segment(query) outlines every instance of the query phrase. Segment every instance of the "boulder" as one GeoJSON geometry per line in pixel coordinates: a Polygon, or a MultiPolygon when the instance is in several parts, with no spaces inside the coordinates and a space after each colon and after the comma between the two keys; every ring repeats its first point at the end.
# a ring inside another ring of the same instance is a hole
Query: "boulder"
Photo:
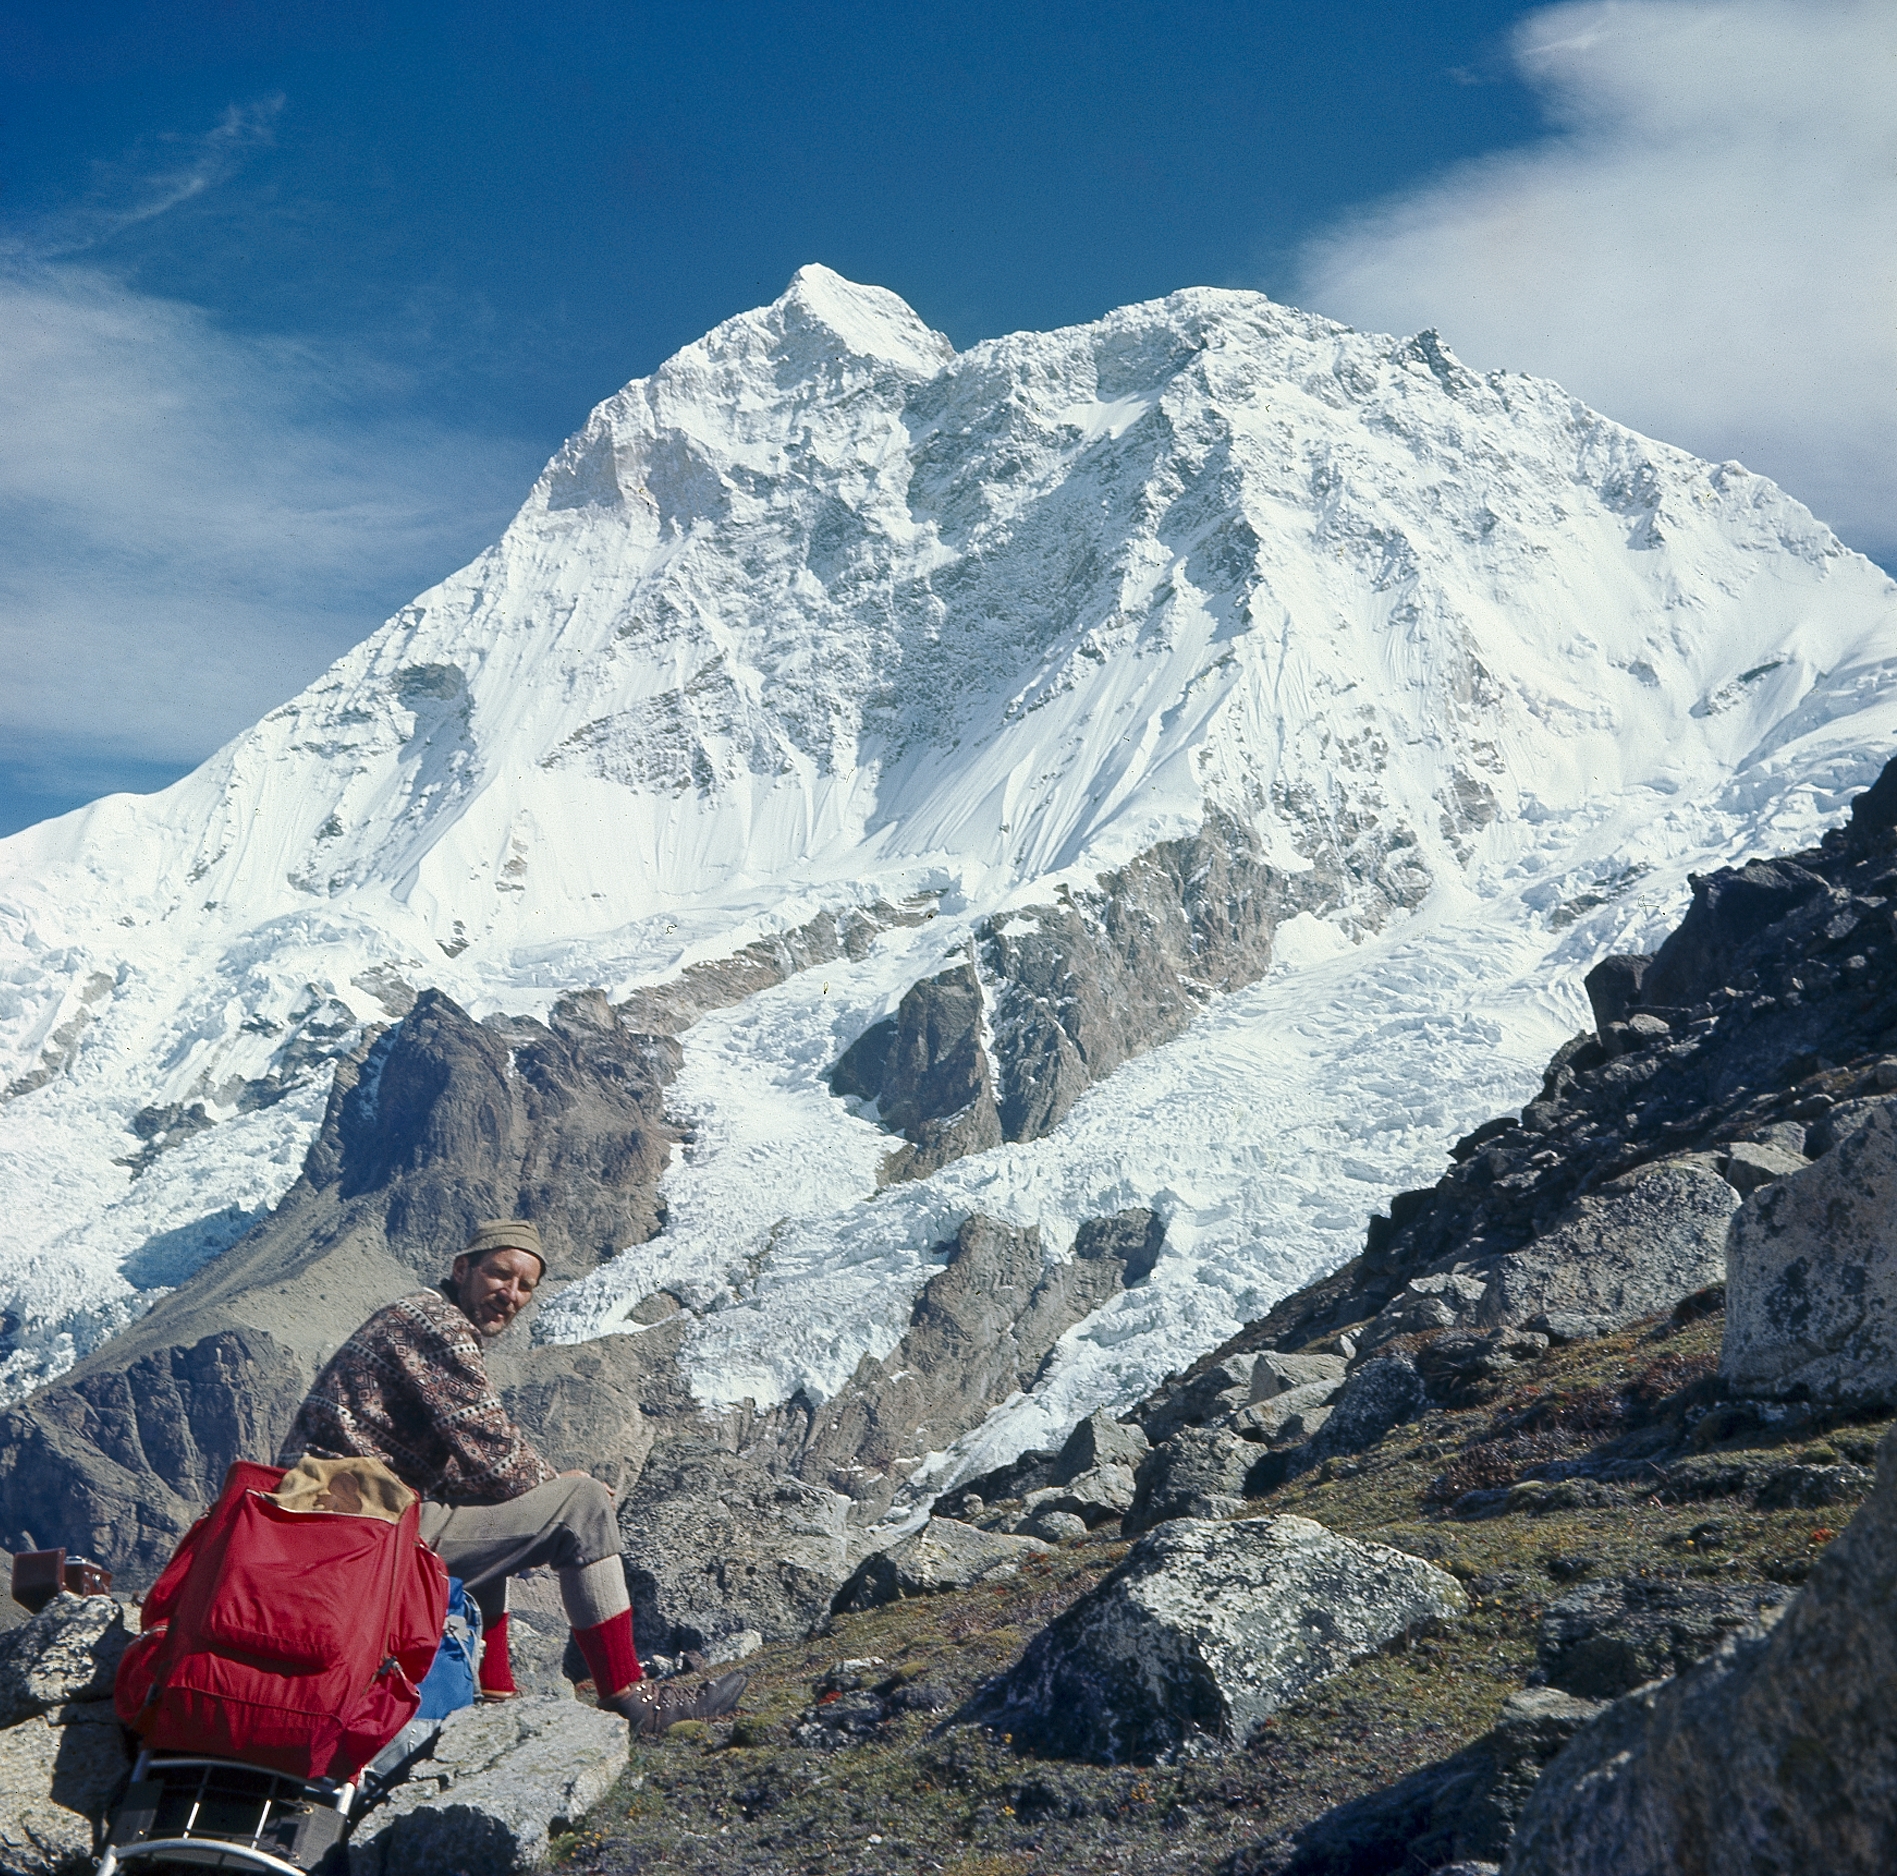
{"type": "Polygon", "coordinates": [[[1724,1159],[1723,1174],[1729,1184],[1744,1197],[1777,1179],[1803,1169],[1807,1161],[1802,1151],[1769,1142],[1742,1141],[1733,1143],[1724,1159]]]}
{"type": "Polygon", "coordinates": [[[1506,1866],[1509,1876],[1720,1876],[1743,1870],[1763,1876],[1884,1876],[1897,1858],[1897,1640],[1888,1612],[1897,1598],[1897,1447],[1888,1435],[1879,1447],[1876,1490],[1850,1525],[1823,1550],[1801,1593],[1761,1623],[1727,1638],[1710,1658],[1674,1678],[1641,1687],[1613,1704],[1548,1766],[1522,1817],[1506,1866]]]}
{"type": "Polygon", "coordinates": [[[121,1731],[109,1702],[85,1702],[37,1715],[0,1730],[0,1866],[12,1876],[64,1876],[90,1865],[99,1830],[129,1768],[121,1731]]]}
{"type": "Polygon", "coordinates": [[[627,1765],[628,1730],[624,1720],[565,1698],[524,1698],[503,1705],[466,1708],[446,1720],[429,1759],[422,1760],[382,1806],[366,1814],[349,1841],[349,1876],[439,1876],[458,1869],[472,1876],[510,1876],[540,1868],[549,1860],[552,1838],[568,1830],[605,1797],[627,1765]]]}
{"type": "Polygon", "coordinates": [[[61,1592],[28,1621],[0,1635],[0,1729],[69,1702],[109,1700],[118,1663],[130,1639],[123,1606],[108,1594],[83,1597],[61,1592]]]}
{"type": "Polygon", "coordinates": [[[1084,1539],[1088,1534],[1088,1527],[1084,1519],[1076,1514],[1051,1508],[1036,1510],[1017,1527],[1019,1534],[1036,1537],[1050,1544],[1064,1543],[1084,1539]]]}
{"type": "Polygon", "coordinates": [[[1326,1383],[1342,1385],[1348,1365],[1343,1355],[1317,1352],[1280,1353],[1269,1351],[1257,1358],[1252,1370],[1250,1399],[1255,1403],[1275,1399],[1295,1390],[1326,1383]]]}
{"type": "Polygon", "coordinates": [[[677,1438],[655,1446],[636,1489],[620,1501],[619,1521],[639,1643],[665,1654],[708,1649],[724,1636],[749,1628],[771,1637],[799,1636],[828,1615],[833,1596],[851,1571],[846,1528],[849,1498],[811,1484],[774,1475],[708,1440],[677,1438]]]}
{"type": "Polygon", "coordinates": [[[834,1597],[836,1612],[866,1609],[911,1597],[964,1588],[989,1579],[1014,1574],[1026,1560],[1047,1554],[1048,1544],[1034,1538],[989,1532],[952,1519],[931,1518],[924,1526],[887,1548],[865,1557],[834,1597]]]}
{"type": "Polygon", "coordinates": [[[1165,1384],[1154,1400],[1142,1409],[1142,1430],[1155,1448],[1168,1440],[1182,1427],[1201,1426],[1229,1418],[1250,1403],[1256,1358],[1249,1354],[1235,1354],[1217,1361],[1184,1380],[1165,1384]]]}
{"type": "Polygon", "coordinates": [[[1066,1483],[1099,1467],[1112,1466],[1135,1470],[1150,1449],[1150,1443],[1139,1427],[1119,1421],[1106,1410],[1100,1410],[1082,1420],[1063,1443],[1055,1462],[1054,1483],[1066,1483]]]}
{"type": "Polygon", "coordinates": [[[1541,1770],[1600,1709],[1602,1704],[1545,1687],[1509,1695],[1498,1725],[1452,1757],[1423,1767],[1392,1785],[1334,1808],[1300,1829],[1277,1836],[1231,1860],[1231,1876],[1410,1876],[1410,1872],[1495,1871],[1541,1770]]]}
{"type": "Polygon", "coordinates": [[[1496,1259],[1487,1269],[1488,1288],[1474,1312],[1474,1323],[1486,1327],[1531,1326],[1540,1318],[1580,1317],[1610,1329],[1671,1309],[1680,1298],[1721,1280],[1725,1270],[1726,1233],[1739,1196],[1717,1173],[1699,1166],[1665,1163],[1580,1200],[1565,1220],[1518,1252],[1496,1259]]]}
{"type": "Polygon", "coordinates": [[[1244,1498],[1246,1485],[1260,1457],[1256,1444],[1222,1428],[1183,1427],[1148,1454],[1135,1475],[1135,1496],[1124,1518],[1124,1529],[1129,1535],[1148,1530],[1170,1519],[1207,1517],[1244,1498]]]}
{"type": "Polygon", "coordinates": [[[1412,1358],[1406,1354],[1392,1353],[1375,1357],[1356,1370],[1336,1397],[1329,1417],[1313,1447],[1313,1456],[1349,1453],[1364,1450],[1419,1411],[1427,1398],[1424,1382],[1412,1358]]]}
{"type": "Polygon", "coordinates": [[[1721,1367],[1729,1387],[1745,1394],[1807,1398],[1836,1407],[1876,1406],[1897,1399],[1897,1108],[1887,1101],[1825,1156],[1757,1191],[1733,1221],[1728,1254],[1727,1304],[1721,1367]]]}
{"type": "Polygon", "coordinates": [[[1136,1489],[1134,1472],[1122,1465],[1103,1465],[1081,1474],[1067,1484],[1048,1487],[1028,1494],[1023,1507],[1023,1522],[1045,1514],[1067,1514],[1078,1518],[1088,1527],[1122,1516],[1133,1506],[1136,1489]]]}
{"type": "MultiPolygon", "coordinates": [[[[1253,1403],[1235,1418],[1234,1429],[1244,1436],[1274,1444],[1289,1443],[1316,1433],[1330,1417],[1331,1405],[1345,1385],[1341,1372],[1337,1377],[1314,1381],[1253,1403]]],[[[1341,1371],[1343,1364],[1339,1358],[1336,1364],[1341,1371]]]]}
{"type": "Polygon", "coordinates": [[[964,1712],[1036,1751],[1104,1763],[1149,1762],[1196,1739],[1243,1745],[1269,1714],[1349,1661],[1418,1626],[1458,1614],[1468,1605],[1459,1583],[1427,1563],[1395,1550],[1338,1537],[1307,1518],[1256,1516],[1226,1522],[1176,1519],[1142,1539],[1115,1570],[1032,1640],[1015,1667],[984,1689],[964,1712]]]}
{"type": "Polygon", "coordinates": [[[1786,1601],[1791,1591],[1773,1583],[1699,1583],[1637,1577],[1582,1586],[1547,1606],[1538,1633],[1538,1668],[1552,1686],[1594,1700],[1612,1700],[1650,1681],[1681,1672],[1709,1655],[1725,1636],[1756,1622],[1764,1611],[1786,1601]]]}

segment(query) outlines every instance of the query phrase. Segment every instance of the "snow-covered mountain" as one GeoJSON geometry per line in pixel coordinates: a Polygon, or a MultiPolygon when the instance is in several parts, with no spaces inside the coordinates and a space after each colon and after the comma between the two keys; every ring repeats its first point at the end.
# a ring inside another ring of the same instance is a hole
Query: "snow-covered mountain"
{"type": "Polygon", "coordinates": [[[1152,1204],[1169,1225],[1158,1268],[1064,1338],[1046,1381],[973,1436],[970,1453],[1002,1455],[1104,1400],[1127,1398],[1356,1245],[1367,1210],[1435,1171],[1455,1133],[1527,1092],[1543,1059],[1580,1021],[1579,974],[1604,950],[1643,947],[1679,910],[1687,871],[1809,841],[1897,747],[1897,587],[1765,479],[1636,436],[1540,380],[1466,371],[1438,339],[1367,336],[1248,294],[1195,289],[1079,327],[954,350],[893,295],[806,267],[774,305],[733,319],[600,406],[548,467],[505,536],[183,781],[152,798],[113,797],[0,844],[0,1180],[11,1228],[0,1266],[6,1394],[53,1375],[262,1218],[295,1177],[337,1056],[435,985],[474,1012],[534,1012],[588,984],[619,998],[835,910],[899,907],[875,940],[700,1018],[669,1100],[691,1137],[666,1178],[667,1225],[541,1308],[543,1337],[635,1330],[630,1307],[663,1286],[701,1316],[686,1346],[694,1388],[712,1404],[826,1393],[898,1342],[932,1247],[970,1213],[1034,1224],[1058,1260],[1081,1219],[1152,1204]],[[1095,1080],[1049,1132],[1009,1137],[878,1194],[892,1139],[870,1104],[831,1093],[832,1064],[917,983],[970,959],[989,988],[995,946],[1215,823],[1275,895],[1269,974],[1238,971],[1186,1029],[1095,1080]]]}

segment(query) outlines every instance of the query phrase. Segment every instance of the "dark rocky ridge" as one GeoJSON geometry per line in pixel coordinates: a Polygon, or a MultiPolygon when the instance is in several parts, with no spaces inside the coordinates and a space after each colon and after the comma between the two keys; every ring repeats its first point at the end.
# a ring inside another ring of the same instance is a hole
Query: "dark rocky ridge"
{"type": "Polygon", "coordinates": [[[841,1057],[831,1073],[833,1091],[876,1103],[882,1123],[905,1139],[882,1170],[885,1182],[923,1177],[964,1154],[1000,1144],[1038,1139],[1060,1123],[1086,1088],[1131,1058],[1178,1036],[1216,994],[1256,982],[1270,966],[1273,932],[1286,917],[1349,907],[1368,930],[1421,898],[1429,883],[1404,832],[1366,825],[1334,829],[1309,870],[1291,873],[1264,863],[1255,831],[1229,816],[1210,813],[1197,835],[1159,844],[1087,891],[1062,890],[1054,901],[987,920],[975,931],[966,960],[911,988],[895,1014],[870,1027],[841,1057]]]}
{"type": "MultiPolygon", "coordinates": [[[[1897,1084],[1897,1068],[1880,1066],[1897,1043],[1897,807],[1892,767],[1818,847],[1782,860],[1755,861],[1692,880],[1694,899],[1681,924],[1651,960],[1605,959],[1588,980],[1602,1030],[1575,1037],[1551,1059],[1540,1094],[1518,1114],[1493,1118],[1450,1149],[1453,1164],[1434,1187],[1399,1194],[1370,1224],[1363,1252],[1330,1276],[1294,1294],[1169,1382],[1137,1411],[1142,1425],[1202,1423],[1230,1409],[1228,1365],[1260,1351],[1327,1347],[1345,1335],[1354,1349],[1383,1312],[1415,1282],[1488,1267],[1548,1237],[1590,1199],[1620,1191],[1661,1162],[1719,1175],[1746,1192],[1757,1182],[1745,1163],[1789,1151],[1791,1166],[1823,1151],[1897,1084]]],[[[1435,1322],[1408,1322],[1411,1332],[1450,1326],[1453,1301],[1435,1322]]]]}

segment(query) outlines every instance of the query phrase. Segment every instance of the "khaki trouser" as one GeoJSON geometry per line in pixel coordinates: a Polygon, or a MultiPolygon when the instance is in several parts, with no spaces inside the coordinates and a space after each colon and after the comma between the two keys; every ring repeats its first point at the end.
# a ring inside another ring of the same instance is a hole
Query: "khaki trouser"
{"type": "Polygon", "coordinates": [[[420,1537],[441,1556],[451,1574],[463,1580],[490,1627],[506,1609],[506,1579],[527,1569],[550,1565],[558,1571],[568,1619],[576,1628],[590,1627],[628,1608],[612,1494],[591,1476],[563,1476],[499,1504],[452,1506],[425,1500],[421,1508],[420,1537]]]}

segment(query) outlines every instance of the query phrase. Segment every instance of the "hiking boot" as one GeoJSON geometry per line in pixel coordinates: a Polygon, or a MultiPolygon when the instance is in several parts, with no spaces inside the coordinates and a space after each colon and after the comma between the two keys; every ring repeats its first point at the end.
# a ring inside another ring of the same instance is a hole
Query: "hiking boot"
{"type": "Polygon", "coordinates": [[[657,1737],[678,1721],[710,1719],[734,1712],[748,1683],[748,1674],[739,1670],[709,1682],[686,1685],[675,1679],[657,1683],[645,1679],[599,1702],[601,1708],[627,1718],[635,1734],[657,1737]]]}

